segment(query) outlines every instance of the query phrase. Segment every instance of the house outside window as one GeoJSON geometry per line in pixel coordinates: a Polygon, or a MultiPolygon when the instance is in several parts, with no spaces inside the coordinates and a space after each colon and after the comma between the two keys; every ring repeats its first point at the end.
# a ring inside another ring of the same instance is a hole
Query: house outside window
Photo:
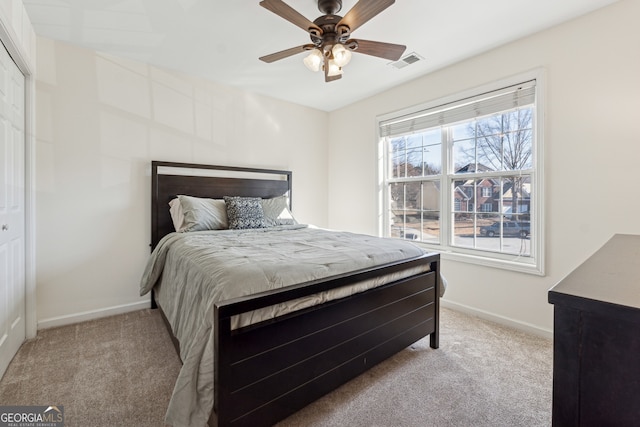
{"type": "Polygon", "coordinates": [[[458,259],[539,274],[543,274],[542,206],[542,156],[541,127],[540,74],[534,72],[532,78],[509,84],[481,88],[474,93],[463,94],[413,109],[387,115],[378,119],[382,165],[381,169],[382,234],[391,237],[413,239],[429,248],[458,259]]]}

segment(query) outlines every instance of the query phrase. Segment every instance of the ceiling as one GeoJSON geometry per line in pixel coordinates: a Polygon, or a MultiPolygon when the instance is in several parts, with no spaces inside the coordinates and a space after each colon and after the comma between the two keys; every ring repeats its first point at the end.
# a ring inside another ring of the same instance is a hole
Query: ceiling
{"type": "MultiPolygon", "coordinates": [[[[325,84],[323,74],[310,72],[301,62],[305,55],[300,54],[269,64],[263,63],[258,57],[307,43],[310,39],[303,30],[260,6],[257,0],[22,0],[38,35],[180,71],[224,84],[326,111],[331,111],[469,57],[613,3],[618,0],[400,0],[353,32],[355,38],[407,45],[406,54],[414,52],[424,59],[400,69],[392,66],[387,60],[355,53],[350,63],[345,67],[342,79],[325,84]]],[[[292,7],[312,21],[322,14],[317,8],[317,0],[284,0],[292,7]]],[[[358,0],[343,0],[342,17],[358,0]]]]}

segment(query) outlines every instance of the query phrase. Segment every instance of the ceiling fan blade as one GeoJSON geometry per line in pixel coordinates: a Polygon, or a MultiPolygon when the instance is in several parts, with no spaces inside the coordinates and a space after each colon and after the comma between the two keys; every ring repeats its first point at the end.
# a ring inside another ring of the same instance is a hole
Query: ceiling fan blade
{"type": "Polygon", "coordinates": [[[285,3],[280,0],[262,0],[260,5],[297,26],[308,32],[311,30],[315,30],[319,36],[323,32],[318,26],[285,3]]]}
{"type": "Polygon", "coordinates": [[[344,25],[348,26],[351,32],[377,15],[390,6],[395,3],[395,0],[359,0],[353,7],[341,20],[336,26],[344,25]]]}
{"type": "Polygon", "coordinates": [[[402,45],[381,42],[357,39],[350,39],[344,44],[347,45],[352,41],[357,43],[358,47],[352,52],[360,53],[383,58],[393,61],[398,61],[406,49],[406,46],[402,45]]]}
{"type": "Polygon", "coordinates": [[[267,63],[271,63],[308,50],[308,45],[302,45],[292,48],[291,48],[271,54],[260,57],[259,59],[267,63]]]}

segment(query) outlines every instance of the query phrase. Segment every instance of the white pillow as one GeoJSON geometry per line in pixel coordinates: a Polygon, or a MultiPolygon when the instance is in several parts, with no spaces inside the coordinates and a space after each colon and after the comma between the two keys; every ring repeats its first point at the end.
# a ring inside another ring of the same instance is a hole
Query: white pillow
{"type": "Polygon", "coordinates": [[[174,227],[175,231],[179,232],[183,231],[184,227],[184,215],[180,201],[178,198],[173,198],[169,203],[170,209],[170,213],[174,227]]]}

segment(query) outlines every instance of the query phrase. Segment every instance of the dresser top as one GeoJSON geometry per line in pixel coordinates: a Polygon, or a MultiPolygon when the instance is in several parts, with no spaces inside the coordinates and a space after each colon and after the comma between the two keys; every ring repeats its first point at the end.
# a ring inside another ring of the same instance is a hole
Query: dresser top
{"type": "Polygon", "coordinates": [[[554,303],[567,297],[576,297],[599,301],[640,309],[640,235],[616,234],[595,253],[582,264],[554,286],[549,292],[549,302],[554,303]]]}

